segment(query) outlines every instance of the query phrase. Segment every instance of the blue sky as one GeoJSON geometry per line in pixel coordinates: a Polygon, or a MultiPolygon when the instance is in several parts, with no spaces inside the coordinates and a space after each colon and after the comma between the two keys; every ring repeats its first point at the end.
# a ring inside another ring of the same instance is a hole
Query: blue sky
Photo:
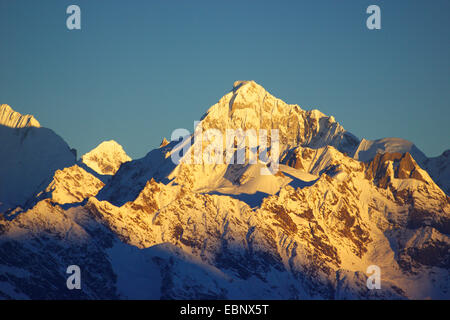
{"type": "Polygon", "coordinates": [[[16,111],[35,115],[42,125],[53,129],[82,155],[104,140],[115,139],[134,158],[142,157],[177,127],[192,130],[193,122],[230,90],[235,80],[255,80],[276,96],[289,103],[299,104],[303,109],[317,109],[336,118],[345,128],[361,138],[371,139],[394,136],[411,140],[429,156],[437,156],[450,147],[450,40],[449,24],[450,0],[344,1],[255,1],[251,0],[129,1],[46,1],[0,0],[0,103],[10,104],[16,111]],[[372,32],[366,28],[366,8],[371,4],[380,5],[382,14],[382,30],[372,32]],[[72,3],[81,7],[82,30],[69,32],[66,27],[66,9],[72,3]]]}

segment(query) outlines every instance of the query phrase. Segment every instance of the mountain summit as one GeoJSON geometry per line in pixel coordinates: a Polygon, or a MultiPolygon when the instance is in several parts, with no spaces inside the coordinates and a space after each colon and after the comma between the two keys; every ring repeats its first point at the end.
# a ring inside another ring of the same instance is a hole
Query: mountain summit
{"type": "Polygon", "coordinates": [[[347,131],[331,116],[327,116],[317,110],[305,111],[300,106],[287,104],[283,101],[275,97],[254,81],[236,81],[231,91],[219,100],[219,102],[211,107],[202,118],[202,126],[204,130],[211,128],[222,130],[239,128],[244,130],[253,129],[278,129],[281,147],[281,152],[299,145],[314,148],[318,148],[330,145],[335,147],[340,151],[349,153],[353,151],[359,143],[359,139],[347,131]]]}
{"type": "MultiPolygon", "coordinates": [[[[280,156],[298,146],[316,149],[332,146],[343,152],[350,153],[358,146],[360,140],[347,131],[331,116],[327,116],[317,110],[307,111],[303,110],[297,105],[290,105],[275,97],[254,81],[237,81],[230,92],[225,95],[202,116],[199,125],[204,132],[210,129],[218,130],[224,135],[228,129],[253,130],[258,131],[262,129],[268,131],[268,138],[271,139],[271,129],[278,129],[280,156]]],[[[98,195],[100,199],[110,201],[115,204],[120,204],[135,199],[146,184],[149,179],[153,178],[158,181],[172,180],[186,188],[214,192],[229,190],[244,173],[241,169],[237,170],[238,166],[219,164],[194,166],[181,163],[175,165],[170,156],[179,151],[180,146],[174,140],[169,144],[162,144],[161,147],[148,153],[144,158],[132,161],[121,167],[113,178],[98,195]],[[134,177],[134,181],[130,185],[130,177],[134,177]]],[[[273,181],[272,177],[249,185],[240,191],[273,193],[278,191],[280,186],[288,182],[273,181]],[[274,188],[267,188],[270,184],[274,188]]],[[[194,133],[185,142],[190,145],[185,154],[193,154],[195,149],[194,144],[194,133]]],[[[245,167],[249,170],[260,170],[262,165],[258,164],[245,167]]],[[[202,141],[204,151],[208,146],[208,142],[202,141]]]]}
{"type": "Polygon", "coordinates": [[[100,144],[95,148],[82,156],[81,161],[99,174],[104,175],[112,175],[116,173],[122,163],[130,161],[131,159],[125,152],[122,146],[113,140],[109,141],[105,141],[100,144]]]}

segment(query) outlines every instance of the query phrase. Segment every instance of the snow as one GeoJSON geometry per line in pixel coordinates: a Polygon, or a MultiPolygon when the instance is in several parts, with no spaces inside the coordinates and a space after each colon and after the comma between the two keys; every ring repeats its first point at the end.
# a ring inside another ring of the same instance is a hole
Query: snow
{"type": "MultiPolygon", "coordinates": [[[[449,298],[449,273],[445,265],[450,241],[448,230],[450,207],[448,197],[411,158],[412,169],[405,165],[405,169],[419,174],[396,178],[394,162],[387,160],[379,169],[380,176],[387,176],[386,185],[378,184],[377,178],[368,174],[368,161],[378,152],[410,152],[415,159],[445,172],[446,155],[432,161],[426,160],[409,141],[393,138],[360,142],[334,119],[317,110],[305,111],[296,105],[289,105],[274,97],[254,81],[238,81],[228,93],[204,115],[200,123],[204,130],[209,128],[276,129],[280,130],[281,165],[275,175],[261,175],[262,164],[174,164],[170,156],[179,142],[163,140],[160,147],[151,151],[143,159],[131,160],[120,145],[113,141],[104,142],[81,158],[81,162],[59,169],[40,185],[41,195],[33,206],[10,221],[0,219],[0,251],[7,263],[0,263],[0,270],[19,276],[32,272],[32,265],[14,269],[16,263],[31,258],[52,262],[47,271],[51,274],[64,270],[67,259],[76,260],[90,270],[92,278],[100,284],[87,283],[87,298],[162,299],[348,299],[449,298]],[[378,265],[382,271],[382,290],[368,290],[366,269],[371,265],[378,265]],[[100,177],[110,176],[104,187],[100,177]],[[431,260],[420,260],[435,251],[431,260]]],[[[19,141],[32,138],[38,128],[14,128],[11,134],[0,135],[9,149],[2,149],[8,159],[10,150],[23,148],[19,141]]],[[[18,298],[22,283],[0,282],[0,291],[18,298]]],[[[26,284],[42,298],[48,295],[38,281],[26,284]]],[[[21,162],[31,155],[21,152],[3,168],[17,168],[14,161],[21,162]]],[[[37,154],[42,149],[31,149],[37,154]]],[[[23,124],[26,120],[14,121],[23,124]]]]}
{"type": "Polygon", "coordinates": [[[441,155],[437,157],[431,158],[428,159],[424,167],[428,172],[433,179],[441,188],[447,195],[450,195],[450,150],[447,150],[441,155]]]}
{"type": "Polygon", "coordinates": [[[371,161],[377,153],[399,153],[403,154],[408,152],[420,166],[422,169],[426,170],[436,184],[448,195],[450,194],[450,152],[445,152],[440,156],[432,158],[429,158],[410,141],[399,138],[382,138],[384,139],[370,140],[362,139],[360,143],[353,154],[353,158],[360,161],[365,162],[371,161]]]}
{"type": "Polygon", "coordinates": [[[377,153],[393,153],[397,152],[402,154],[407,152],[411,154],[416,161],[420,164],[424,162],[426,158],[425,154],[421,151],[411,142],[407,140],[399,138],[382,138],[384,139],[372,140],[367,140],[363,139],[354,153],[353,158],[357,160],[365,162],[369,161],[373,159],[377,153]]]}
{"type": "MultiPolygon", "coordinates": [[[[0,157],[2,161],[0,168],[0,212],[4,212],[8,209],[18,205],[22,205],[39,191],[39,188],[44,188],[50,181],[54,172],[58,169],[62,169],[74,164],[76,159],[75,153],[71,150],[65,141],[51,130],[46,128],[31,126],[13,128],[2,125],[0,128],[0,157]]],[[[24,120],[18,120],[20,125],[24,125],[24,120]]],[[[30,117],[27,123],[34,123],[30,117]]]]}
{"type": "Polygon", "coordinates": [[[51,198],[53,202],[61,204],[66,204],[82,202],[85,199],[97,195],[98,191],[104,186],[103,182],[77,165],[71,167],[56,171],[52,181],[45,190],[46,193],[51,194],[51,198]]]}
{"type": "Polygon", "coordinates": [[[13,128],[36,127],[40,127],[39,122],[31,115],[21,115],[20,113],[16,112],[8,105],[2,104],[0,107],[0,125],[9,127],[13,128]]]}
{"type": "Polygon", "coordinates": [[[114,175],[122,164],[131,160],[131,158],[127,155],[123,149],[123,147],[113,140],[105,141],[100,144],[95,148],[81,157],[81,162],[85,164],[99,174],[104,175],[114,175]]]}
{"type": "Polygon", "coordinates": [[[149,252],[120,242],[116,242],[113,247],[107,250],[113,269],[117,277],[117,285],[120,296],[127,299],[145,299],[156,300],[161,298],[161,276],[159,268],[152,260],[152,255],[146,253],[149,252]]]}

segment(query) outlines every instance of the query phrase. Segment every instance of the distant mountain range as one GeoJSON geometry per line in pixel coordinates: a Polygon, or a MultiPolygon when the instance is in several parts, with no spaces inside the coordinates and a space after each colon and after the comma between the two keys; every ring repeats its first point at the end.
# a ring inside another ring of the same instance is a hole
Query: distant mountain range
{"type": "MultiPolygon", "coordinates": [[[[54,131],[42,127],[33,116],[20,114],[7,105],[0,105],[0,299],[303,299],[450,299],[450,149],[437,158],[429,158],[411,142],[397,138],[387,138],[371,141],[358,138],[343,128],[335,119],[316,110],[307,111],[276,98],[254,81],[237,81],[230,92],[209,109],[198,124],[203,130],[214,129],[225,134],[228,129],[266,130],[272,140],[271,129],[278,130],[279,147],[278,170],[271,175],[260,174],[269,163],[174,163],[172,156],[186,146],[181,155],[185,158],[195,153],[194,133],[174,142],[163,139],[161,146],[140,159],[132,160],[117,142],[107,140],[78,160],[75,152],[54,131]],[[66,286],[68,265],[78,265],[82,271],[82,290],[69,290],[66,286]],[[367,268],[374,265],[381,269],[381,289],[369,289],[367,285],[367,268]]],[[[274,151],[258,142],[255,150],[273,155],[274,151]]],[[[236,155],[241,148],[248,155],[251,148],[241,145],[234,148],[236,155]]]]}

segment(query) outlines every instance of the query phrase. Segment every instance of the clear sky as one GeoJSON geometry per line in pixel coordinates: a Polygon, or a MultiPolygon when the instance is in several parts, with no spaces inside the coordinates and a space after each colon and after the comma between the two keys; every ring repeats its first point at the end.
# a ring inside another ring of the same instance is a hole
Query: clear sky
{"type": "Polygon", "coordinates": [[[345,128],[360,138],[374,139],[393,136],[411,140],[429,156],[437,156],[450,147],[450,0],[345,1],[221,0],[180,0],[114,1],[48,0],[44,1],[0,0],[0,103],[8,103],[17,111],[35,115],[42,125],[54,130],[82,155],[104,140],[114,139],[122,145],[132,158],[142,157],[177,127],[192,130],[193,122],[230,90],[235,80],[255,80],[273,94],[288,103],[298,104],[304,109],[316,108],[329,115],[333,115],[345,128]],[[374,3],[381,7],[382,30],[369,31],[366,27],[366,7],[374,3]],[[66,9],[72,3],[81,7],[81,31],[69,31],[66,27],[66,9]]]}

